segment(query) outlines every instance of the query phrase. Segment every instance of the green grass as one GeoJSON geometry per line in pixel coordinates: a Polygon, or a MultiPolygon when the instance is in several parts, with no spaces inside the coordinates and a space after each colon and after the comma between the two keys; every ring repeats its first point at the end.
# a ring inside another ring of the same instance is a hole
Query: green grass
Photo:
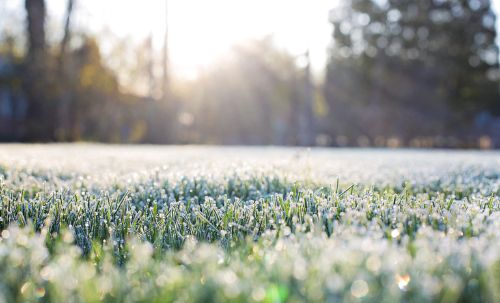
{"type": "Polygon", "coordinates": [[[3,146],[0,155],[0,302],[219,302],[223,301],[240,302],[338,302],[498,302],[500,298],[500,155],[496,153],[423,153],[408,151],[348,151],[269,149],[162,148],[90,146],[3,146]]]}

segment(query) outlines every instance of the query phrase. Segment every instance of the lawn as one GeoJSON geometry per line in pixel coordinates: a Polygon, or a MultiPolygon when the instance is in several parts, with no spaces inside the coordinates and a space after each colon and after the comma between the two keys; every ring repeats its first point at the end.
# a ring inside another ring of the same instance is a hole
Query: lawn
{"type": "Polygon", "coordinates": [[[122,146],[81,144],[77,145],[0,145],[0,302],[305,302],[500,302],[500,152],[279,148],[122,146]]]}

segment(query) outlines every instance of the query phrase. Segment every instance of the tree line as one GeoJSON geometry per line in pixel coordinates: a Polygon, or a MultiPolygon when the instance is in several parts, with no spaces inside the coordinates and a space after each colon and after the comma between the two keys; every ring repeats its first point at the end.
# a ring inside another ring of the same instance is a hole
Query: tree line
{"type": "Polygon", "coordinates": [[[491,2],[487,0],[420,0],[343,0],[331,10],[332,40],[324,78],[319,80],[312,76],[308,52],[296,56],[276,47],[270,37],[235,46],[223,61],[215,62],[194,80],[169,79],[169,89],[164,88],[166,81],[155,76],[151,71],[156,62],[148,38],[142,45],[128,46],[137,57],[133,80],[146,82],[149,93],[140,95],[128,89],[119,76],[123,71],[114,70],[100,50],[101,40],[83,31],[75,31],[72,26],[76,0],[68,0],[60,39],[56,42],[47,40],[47,24],[46,4],[44,0],[24,0],[26,44],[22,44],[14,33],[0,32],[0,139],[6,141],[46,142],[63,141],[81,141],[150,143],[252,144],[351,146],[500,147],[500,108],[498,47],[495,42],[497,35],[491,2]]]}
{"type": "Polygon", "coordinates": [[[352,144],[358,137],[371,144],[388,137],[398,138],[404,146],[412,143],[431,144],[450,146],[473,143],[482,137],[498,141],[500,137],[500,125],[498,121],[500,110],[498,51],[495,17],[489,0],[427,0],[417,1],[403,0],[393,1],[349,0],[331,14],[331,21],[334,26],[333,38],[335,45],[331,50],[324,89],[325,96],[332,110],[327,129],[332,137],[339,136],[352,144]]]}

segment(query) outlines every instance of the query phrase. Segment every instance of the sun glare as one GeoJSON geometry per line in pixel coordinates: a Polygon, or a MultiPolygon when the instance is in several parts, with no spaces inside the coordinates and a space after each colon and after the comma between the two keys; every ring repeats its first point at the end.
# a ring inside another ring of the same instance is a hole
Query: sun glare
{"type": "Polygon", "coordinates": [[[152,34],[155,49],[162,50],[166,24],[165,15],[168,9],[168,28],[170,65],[174,73],[182,77],[195,77],[198,71],[224,55],[232,46],[251,39],[257,39],[271,34],[277,45],[297,54],[309,49],[315,66],[323,65],[331,29],[328,20],[328,10],[335,5],[336,0],[319,0],[314,2],[303,0],[290,1],[282,0],[269,1],[263,0],[246,1],[236,0],[215,0],[211,1],[193,0],[168,0],[168,7],[166,1],[156,0],[145,0],[140,3],[132,0],[121,0],[119,9],[113,1],[88,0],[79,4],[79,24],[98,32],[106,27],[116,35],[138,41],[152,34]]]}

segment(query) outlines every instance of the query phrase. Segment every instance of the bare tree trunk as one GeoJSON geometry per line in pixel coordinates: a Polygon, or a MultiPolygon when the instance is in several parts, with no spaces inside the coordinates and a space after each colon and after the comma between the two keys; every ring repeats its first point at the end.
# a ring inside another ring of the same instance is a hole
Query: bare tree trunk
{"type": "Polygon", "coordinates": [[[39,52],[44,52],[46,47],[45,40],[45,28],[46,8],[44,0],[26,0],[25,5],[27,14],[28,28],[29,55],[33,55],[39,52]]]}
{"type": "Polygon", "coordinates": [[[54,117],[49,117],[51,112],[47,96],[47,56],[45,38],[45,28],[46,8],[44,0],[26,0],[25,5],[27,16],[28,51],[26,64],[25,91],[28,99],[27,122],[27,130],[26,139],[33,141],[47,141],[52,140],[52,128],[54,117]]]}
{"type": "Polygon", "coordinates": [[[68,81],[69,75],[70,63],[66,53],[67,51],[67,44],[69,43],[71,32],[71,19],[75,0],[68,0],[67,5],[64,29],[64,34],[60,46],[60,52],[58,60],[58,79],[61,90],[60,91],[60,95],[58,111],[58,123],[56,133],[59,140],[65,141],[74,139],[71,135],[72,133],[71,128],[70,111],[72,106],[71,81],[68,81]]]}
{"type": "Polygon", "coordinates": [[[69,41],[71,32],[70,29],[71,23],[71,19],[73,11],[75,0],[68,0],[67,5],[65,22],[64,29],[64,33],[63,38],[61,42],[60,49],[60,64],[61,66],[63,62],[62,62],[65,58],[66,51],[67,45],[69,41]]]}
{"type": "Polygon", "coordinates": [[[314,104],[314,89],[311,77],[309,50],[304,55],[307,61],[306,67],[304,69],[303,81],[304,83],[303,102],[300,108],[299,119],[296,123],[299,123],[299,132],[298,136],[299,140],[299,144],[303,146],[311,146],[315,144],[315,139],[316,134],[315,127],[315,120],[313,108],[314,104]]]}
{"type": "Polygon", "coordinates": [[[165,3],[165,26],[163,52],[163,66],[162,93],[162,97],[163,101],[166,101],[169,97],[169,74],[168,76],[169,68],[169,62],[168,64],[169,56],[168,33],[169,29],[168,16],[168,0],[166,0],[165,3]]]}

